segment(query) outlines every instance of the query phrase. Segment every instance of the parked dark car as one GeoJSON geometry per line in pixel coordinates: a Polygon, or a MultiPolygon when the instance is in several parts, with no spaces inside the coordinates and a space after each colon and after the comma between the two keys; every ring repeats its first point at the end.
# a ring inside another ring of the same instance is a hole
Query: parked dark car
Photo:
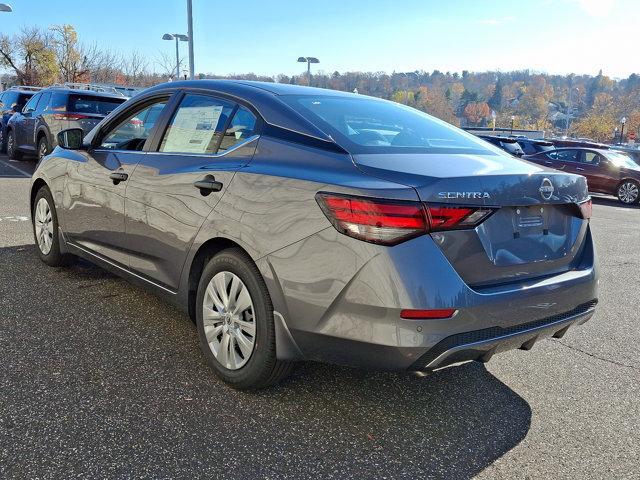
{"type": "Polygon", "coordinates": [[[37,156],[39,159],[51,152],[57,141],[56,136],[60,131],[70,128],[80,128],[86,134],[107,115],[121,104],[126,101],[125,97],[116,93],[106,93],[63,87],[46,88],[35,94],[20,111],[15,113],[9,120],[6,130],[6,139],[7,153],[11,159],[20,159],[24,154],[37,156]]]}
{"type": "Polygon", "coordinates": [[[311,360],[392,370],[430,371],[465,361],[488,361],[494,354],[519,347],[528,351],[540,338],[564,335],[567,329],[591,319],[597,302],[597,269],[590,227],[591,205],[585,178],[522,161],[426,113],[380,99],[343,92],[284,84],[241,81],[203,80],[159,85],[142,92],[114,111],[85,137],[79,128],[61,131],[57,150],[40,162],[32,177],[30,198],[36,253],[47,265],[60,266],[77,255],[147,287],[188,311],[195,321],[202,352],[213,371],[235,388],[259,388],[285,377],[295,361],[311,360]],[[161,111],[153,122],[138,129],[139,137],[131,138],[130,119],[150,119],[146,113],[155,108],[161,111]]]}
{"type": "Polygon", "coordinates": [[[610,149],[609,145],[587,140],[566,138],[550,138],[546,139],[553,144],[555,148],[573,147],[582,148],[593,148],[603,150],[610,149]]]}
{"type": "Polygon", "coordinates": [[[0,93],[0,153],[4,153],[6,150],[6,130],[7,124],[11,116],[17,111],[21,110],[22,108],[35,93],[41,89],[40,87],[22,86],[15,87],[12,87],[0,93]]]}
{"type": "Polygon", "coordinates": [[[480,138],[498,147],[514,156],[519,157],[523,156],[524,152],[518,143],[516,138],[505,137],[499,136],[479,135],[479,139],[480,138]]]}
{"type": "Polygon", "coordinates": [[[589,190],[593,192],[614,195],[624,204],[636,204],[640,199],[640,167],[627,155],[620,151],[584,148],[561,148],[523,157],[523,159],[566,172],[583,175],[587,180],[589,190]]]}
{"type": "Polygon", "coordinates": [[[535,154],[541,152],[552,150],[555,148],[553,143],[545,140],[524,138],[518,137],[516,140],[522,149],[525,155],[530,155],[535,154]]]}

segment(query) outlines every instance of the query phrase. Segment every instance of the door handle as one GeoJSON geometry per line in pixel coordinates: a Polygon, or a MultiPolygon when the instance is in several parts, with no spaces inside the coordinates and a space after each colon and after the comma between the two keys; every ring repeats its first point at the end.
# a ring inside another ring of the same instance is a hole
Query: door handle
{"type": "Polygon", "coordinates": [[[221,191],[223,187],[222,183],[215,180],[215,177],[209,175],[203,179],[198,181],[194,182],[194,186],[200,190],[201,195],[206,196],[213,192],[217,192],[221,191]]]}
{"type": "Polygon", "coordinates": [[[553,162],[549,161],[545,161],[545,164],[548,165],[553,165],[553,162]]]}
{"type": "Polygon", "coordinates": [[[120,182],[125,181],[128,179],[128,174],[127,174],[123,172],[112,172],[109,176],[110,179],[112,179],[114,185],[118,185],[120,182]]]}
{"type": "Polygon", "coordinates": [[[580,167],[576,167],[576,170],[579,171],[584,171],[585,169],[580,167]]]}

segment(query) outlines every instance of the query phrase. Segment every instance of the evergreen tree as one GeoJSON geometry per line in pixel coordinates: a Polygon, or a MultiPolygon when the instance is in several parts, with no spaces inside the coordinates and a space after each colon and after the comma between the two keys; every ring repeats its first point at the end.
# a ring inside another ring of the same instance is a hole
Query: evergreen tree
{"type": "Polygon", "coordinates": [[[503,87],[501,79],[498,79],[495,85],[495,88],[493,93],[489,99],[488,104],[491,108],[493,110],[497,112],[501,111],[503,100],[503,87]]]}

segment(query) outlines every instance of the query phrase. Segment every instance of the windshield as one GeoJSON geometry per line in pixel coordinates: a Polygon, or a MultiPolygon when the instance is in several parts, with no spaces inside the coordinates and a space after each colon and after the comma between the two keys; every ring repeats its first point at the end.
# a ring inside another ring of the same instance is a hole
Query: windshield
{"type": "Polygon", "coordinates": [[[352,153],[470,153],[496,155],[499,151],[491,149],[485,142],[444,122],[415,109],[391,102],[365,97],[319,96],[286,95],[281,98],[293,108],[307,118],[319,128],[332,136],[334,140],[352,153]]]}
{"type": "Polygon", "coordinates": [[[630,168],[637,169],[639,164],[635,163],[632,158],[627,155],[623,153],[619,152],[607,151],[606,155],[609,160],[617,166],[630,168]]]}

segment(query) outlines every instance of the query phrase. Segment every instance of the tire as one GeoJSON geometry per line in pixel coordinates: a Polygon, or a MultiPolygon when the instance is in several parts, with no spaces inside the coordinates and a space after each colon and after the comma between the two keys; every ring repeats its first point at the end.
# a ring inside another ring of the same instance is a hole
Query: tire
{"type": "Polygon", "coordinates": [[[49,154],[51,150],[47,138],[43,134],[38,141],[37,159],[39,161],[45,156],[49,154]]]}
{"type": "Polygon", "coordinates": [[[22,153],[18,151],[16,147],[16,143],[15,134],[13,130],[7,131],[7,145],[6,150],[7,148],[7,154],[10,159],[18,160],[22,160],[22,153]]]}
{"type": "Polygon", "coordinates": [[[620,202],[626,205],[633,205],[637,204],[640,200],[640,187],[637,181],[631,180],[624,180],[617,188],[616,194],[620,202]]]}
{"type": "Polygon", "coordinates": [[[58,233],[58,221],[54,202],[50,191],[48,187],[42,186],[36,195],[32,213],[32,223],[35,243],[39,255],[42,261],[50,266],[57,267],[66,265],[71,261],[72,256],[68,254],[61,254],[58,233]]]}
{"type": "Polygon", "coordinates": [[[6,151],[6,138],[5,129],[1,124],[0,127],[0,154],[5,153],[6,151]]]}
{"type": "Polygon", "coordinates": [[[276,383],[289,374],[293,366],[292,362],[284,362],[276,359],[275,330],[272,303],[263,279],[253,261],[240,248],[228,248],[209,259],[200,278],[196,301],[196,320],[200,344],[208,364],[221,379],[234,388],[244,390],[253,390],[263,388],[276,383]],[[205,320],[205,310],[209,313],[205,320]],[[236,312],[236,306],[242,310],[236,312]]]}

